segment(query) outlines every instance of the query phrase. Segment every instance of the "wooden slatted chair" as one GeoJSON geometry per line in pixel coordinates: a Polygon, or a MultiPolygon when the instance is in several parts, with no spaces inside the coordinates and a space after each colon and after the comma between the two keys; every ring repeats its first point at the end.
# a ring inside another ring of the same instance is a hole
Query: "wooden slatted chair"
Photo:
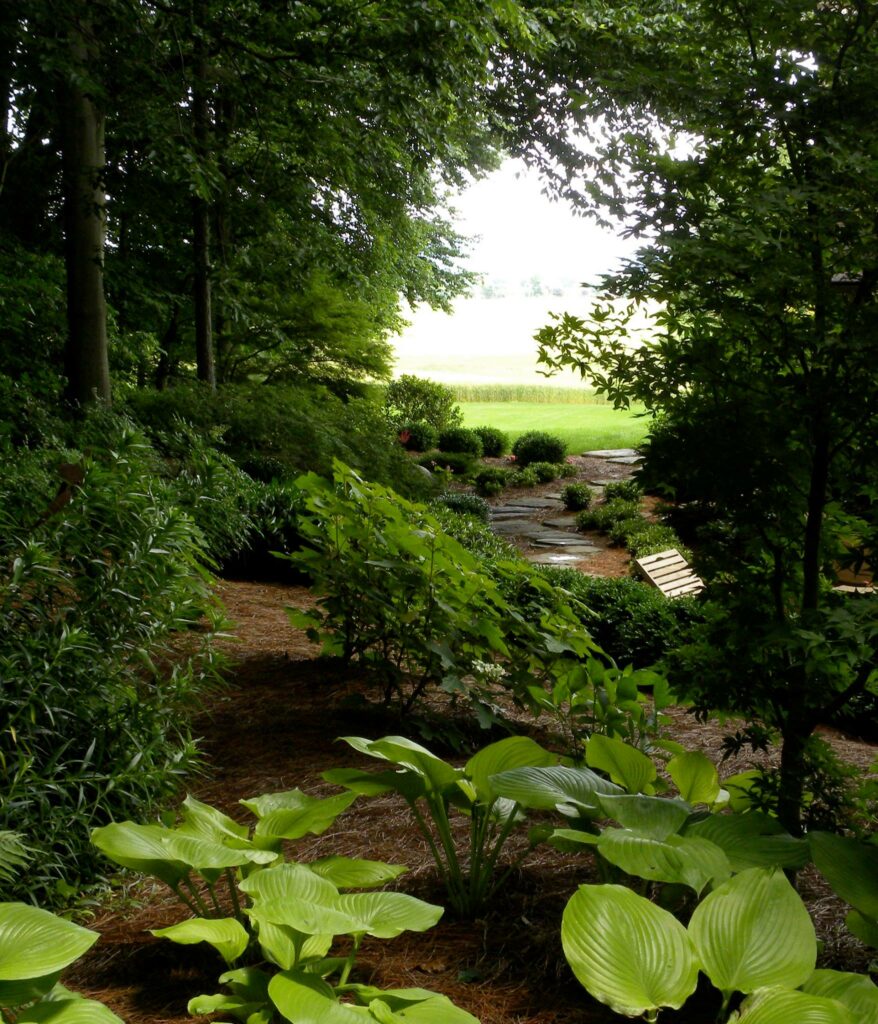
{"type": "Polygon", "coordinates": [[[706,586],[677,549],[669,549],[634,561],[649,582],[655,586],[669,599],[698,593],[706,586]]]}

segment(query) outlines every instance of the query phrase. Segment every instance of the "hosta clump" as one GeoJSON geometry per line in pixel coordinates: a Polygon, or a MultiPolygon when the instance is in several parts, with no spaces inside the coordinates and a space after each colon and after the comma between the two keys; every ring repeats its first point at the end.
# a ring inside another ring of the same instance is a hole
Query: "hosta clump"
{"type": "Polygon", "coordinates": [[[559,759],[526,737],[511,737],[485,747],[460,769],[437,757],[425,747],[398,735],[372,741],[358,737],[343,737],[352,748],[393,767],[377,772],[337,768],[323,774],[325,779],[368,797],[392,791],[399,793],[411,809],[415,823],[428,843],[451,905],[460,914],[471,917],[487,905],[531,848],[527,845],[509,864],[501,865],[500,856],[512,832],[524,819],[521,800],[501,797],[496,785],[513,769],[553,766],[559,759]],[[457,848],[452,827],[452,808],[470,818],[469,847],[465,852],[457,848]]]}
{"type": "Polygon", "coordinates": [[[364,1007],[363,1020],[387,1021],[388,1006],[408,1005],[451,1024],[475,1024],[475,1019],[439,995],[425,990],[382,991],[355,984],[350,979],[364,937],[392,938],[406,931],[425,931],[440,919],[443,909],[398,892],[345,890],[375,890],[406,870],[400,866],[330,855],[305,863],[285,860],[286,844],[308,834],[323,834],[356,797],[351,791],[326,798],[311,797],[297,789],[241,801],[256,819],[251,825],[242,824],[214,808],[188,797],[183,804],[181,821],[173,827],[123,822],[95,830],[94,843],[115,863],[147,873],[167,884],[194,916],[152,933],[183,945],[206,943],[214,948],[229,968],[219,979],[229,991],[192,998],[188,1008],[195,1015],[224,1011],[241,1020],[270,1024],[281,1020],[332,1019],[349,1003],[364,1007]],[[330,956],[336,935],[351,937],[345,956],[330,956]]]}

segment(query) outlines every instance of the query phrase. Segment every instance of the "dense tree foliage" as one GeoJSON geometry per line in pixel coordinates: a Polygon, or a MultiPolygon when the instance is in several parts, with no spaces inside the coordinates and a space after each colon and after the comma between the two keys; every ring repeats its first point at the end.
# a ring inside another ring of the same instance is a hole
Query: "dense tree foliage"
{"type": "Polygon", "coordinates": [[[652,437],[647,470],[679,499],[697,503],[714,528],[701,537],[714,564],[712,594],[720,607],[700,646],[682,659],[682,687],[700,703],[756,714],[781,731],[785,743],[777,804],[787,826],[798,828],[806,741],[819,721],[876,682],[874,604],[842,598],[831,590],[837,568],[873,549],[877,523],[874,482],[878,447],[878,387],[873,358],[876,325],[878,155],[874,126],[878,13],[871,3],[694,2],[592,5],[589,19],[625,58],[624,73],[598,68],[577,92],[580,115],[596,116],[581,162],[594,169],[581,195],[600,215],[620,218],[647,243],[624,269],[606,282],[609,297],[631,301],[602,308],[592,324],[566,315],[541,332],[545,361],[555,367],[574,366],[622,404],[637,397],[665,418],[652,437]],[[654,310],[655,339],[641,347],[631,343],[636,305],[654,310]]]}

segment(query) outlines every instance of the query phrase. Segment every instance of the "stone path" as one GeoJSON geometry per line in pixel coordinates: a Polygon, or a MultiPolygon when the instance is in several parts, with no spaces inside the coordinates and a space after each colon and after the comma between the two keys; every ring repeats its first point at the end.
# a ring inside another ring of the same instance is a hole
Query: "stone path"
{"type": "MultiPolygon", "coordinates": [[[[581,567],[587,572],[587,560],[604,550],[575,529],[576,513],[565,511],[560,490],[539,496],[510,498],[507,502],[491,507],[490,526],[494,532],[509,539],[517,539],[525,548],[523,555],[535,564],[581,567]],[[554,514],[544,519],[537,518],[547,511],[554,514]]],[[[617,464],[632,465],[641,459],[633,449],[617,449],[587,452],[582,454],[617,464]]],[[[594,478],[587,481],[599,497],[605,485],[619,478],[594,478]]]]}

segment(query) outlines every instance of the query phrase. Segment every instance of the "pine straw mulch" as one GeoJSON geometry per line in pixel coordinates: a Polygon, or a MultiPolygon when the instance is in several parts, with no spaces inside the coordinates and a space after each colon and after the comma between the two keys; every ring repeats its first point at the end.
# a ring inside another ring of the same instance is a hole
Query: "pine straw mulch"
{"type": "MultiPolygon", "coordinates": [[[[404,729],[375,702],[363,703],[363,695],[377,698],[357,675],[317,660],[315,646],[288,624],[283,606],[311,602],[308,590],[276,584],[225,583],[220,593],[237,628],[237,639],[226,644],[234,660],[227,689],[213,694],[196,724],[205,756],[205,773],[189,782],[193,795],[245,821],[238,799],[299,786],[311,794],[326,795],[335,790],[322,781],[321,773],[332,766],[376,766],[334,740],[341,735],[379,736],[404,729]]],[[[589,858],[540,848],[486,914],[475,922],[457,920],[448,912],[433,930],[388,941],[366,940],[359,955],[357,979],[384,987],[426,987],[443,993],[488,1024],[606,1024],[620,1019],[591,1000],[573,979],[562,954],[558,929],[564,905],[577,885],[590,880],[589,858]]],[[[216,979],[224,967],[211,949],[196,946],[182,947],[151,937],[147,932],[185,917],[161,885],[131,882],[91,924],[103,936],[66,983],[105,1002],[130,1024],[178,1024],[192,1020],[185,1011],[187,1000],[198,993],[217,991],[216,979]]],[[[387,796],[357,801],[326,835],[297,841],[294,855],[303,860],[332,853],[374,858],[410,866],[397,884],[400,889],[435,903],[445,903],[428,854],[399,797],[387,796]]],[[[805,872],[802,887],[826,944],[822,961],[828,966],[864,971],[869,955],[842,927],[844,908],[817,878],[805,872]]],[[[721,731],[675,710],[669,733],[693,748],[716,754],[721,731]]],[[[667,1024],[712,1024],[718,1007],[712,992],[691,1000],[683,1011],[662,1015],[667,1024]]],[[[870,746],[833,736],[844,755],[865,769],[875,754],[870,746]]],[[[551,739],[531,726],[531,733],[544,742],[551,739]]],[[[725,775],[744,765],[730,764],[725,775]]]]}

